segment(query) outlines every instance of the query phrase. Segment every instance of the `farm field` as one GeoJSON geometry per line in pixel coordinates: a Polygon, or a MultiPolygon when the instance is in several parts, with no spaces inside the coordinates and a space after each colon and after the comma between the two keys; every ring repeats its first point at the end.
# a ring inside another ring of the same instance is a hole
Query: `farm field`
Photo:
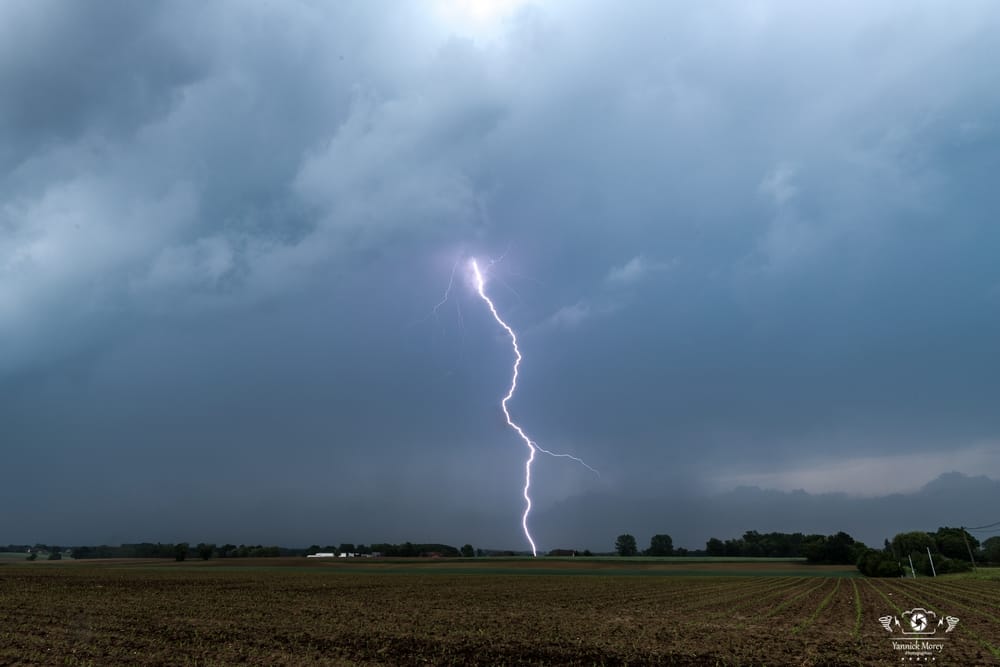
{"type": "Polygon", "coordinates": [[[961,619],[952,633],[939,629],[932,639],[944,647],[925,665],[1000,665],[1000,581],[988,578],[865,580],[844,567],[816,568],[793,562],[680,563],[667,561],[478,559],[474,561],[413,561],[319,562],[300,558],[182,563],[155,561],[5,563],[0,566],[0,665],[197,665],[247,664],[266,665],[536,665],[540,664],[611,665],[885,665],[916,662],[892,645],[903,636],[885,631],[878,618],[921,607],[961,619]]]}

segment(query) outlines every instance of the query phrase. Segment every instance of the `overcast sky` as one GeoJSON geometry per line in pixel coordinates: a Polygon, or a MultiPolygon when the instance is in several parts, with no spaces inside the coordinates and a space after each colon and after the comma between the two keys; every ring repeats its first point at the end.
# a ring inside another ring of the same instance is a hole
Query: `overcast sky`
{"type": "MultiPolygon", "coordinates": [[[[1000,92],[996,54],[1000,17],[998,3],[588,2],[581,0],[452,0],[335,2],[170,2],[14,0],[0,8],[0,542],[226,541],[295,544],[413,540],[524,549],[519,523],[525,450],[499,411],[514,359],[510,343],[474,291],[468,261],[478,257],[499,312],[519,333],[524,362],[511,413],[540,446],[584,458],[601,476],[567,459],[539,458],[534,469],[538,545],[609,549],[636,510],[688,502],[712,509],[689,539],[768,525],[733,526],[725,504],[709,503],[740,486],[871,498],[914,491],[948,471],[1000,479],[1000,224],[1000,92]],[[601,533],[584,519],[598,497],[609,518],[601,533]]],[[[781,529],[865,531],[864,517],[846,515],[814,527],[806,506],[781,529]]]]}

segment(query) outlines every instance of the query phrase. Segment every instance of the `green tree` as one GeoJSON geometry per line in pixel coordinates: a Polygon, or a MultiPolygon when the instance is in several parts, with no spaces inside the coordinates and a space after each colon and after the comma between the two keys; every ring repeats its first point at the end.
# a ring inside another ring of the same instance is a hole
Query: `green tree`
{"type": "Polygon", "coordinates": [[[30,552],[26,559],[29,561],[35,561],[38,557],[36,552],[30,552]]]}
{"type": "Polygon", "coordinates": [[[836,534],[828,537],[827,541],[825,557],[825,562],[831,564],[855,564],[857,561],[858,553],[854,550],[855,541],[850,535],[842,531],[836,534]]]}
{"type": "Polygon", "coordinates": [[[896,557],[904,560],[909,556],[915,554],[922,554],[925,558],[928,547],[934,553],[937,549],[934,538],[930,534],[920,531],[914,531],[912,532],[900,533],[895,536],[891,543],[893,552],[896,557]]]}
{"type": "Polygon", "coordinates": [[[621,534],[616,540],[615,547],[619,556],[629,557],[637,555],[638,551],[637,544],[634,536],[627,534],[621,534]]]}
{"type": "Polygon", "coordinates": [[[994,536],[985,540],[982,545],[982,550],[984,558],[989,562],[995,564],[1000,563],[1000,536],[994,536]]]}
{"type": "Polygon", "coordinates": [[[710,556],[725,556],[725,544],[720,539],[712,537],[706,542],[706,553],[710,556]]]}
{"type": "Polygon", "coordinates": [[[48,560],[52,561],[57,560],[62,560],[62,553],[57,550],[55,551],[51,551],[48,556],[48,560]]]}
{"type": "Polygon", "coordinates": [[[865,576],[872,577],[899,577],[903,575],[903,571],[899,563],[892,554],[883,550],[867,549],[860,556],[857,563],[857,567],[865,576]]]}
{"type": "Polygon", "coordinates": [[[199,543],[196,548],[199,555],[202,560],[207,560],[211,558],[216,548],[215,544],[199,543]]]}
{"type": "Polygon", "coordinates": [[[658,534],[651,537],[649,548],[646,550],[645,555],[652,556],[671,556],[673,553],[673,545],[671,536],[667,534],[658,534]]]}
{"type": "Polygon", "coordinates": [[[970,560],[969,550],[976,551],[979,547],[979,541],[962,528],[940,527],[933,536],[938,551],[943,555],[950,558],[966,561],[970,560]]]}
{"type": "Polygon", "coordinates": [[[463,557],[470,558],[475,556],[475,551],[471,544],[466,544],[461,547],[461,554],[463,557]]]}
{"type": "MultiPolygon", "coordinates": [[[[933,566],[932,568],[931,561],[925,550],[923,553],[915,552],[908,558],[911,558],[915,569],[918,575],[929,576],[968,571],[971,570],[971,565],[968,560],[961,560],[948,558],[932,550],[933,566]]],[[[904,565],[908,570],[909,560],[903,560],[904,565]]]]}
{"type": "Polygon", "coordinates": [[[179,543],[174,546],[174,556],[175,560],[179,562],[185,560],[188,554],[189,548],[189,543],[179,543]]]}
{"type": "Polygon", "coordinates": [[[842,531],[834,535],[827,536],[817,535],[812,535],[805,537],[801,545],[801,551],[810,563],[839,564],[856,564],[859,558],[865,551],[867,547],[861,543],[856,541],[848,534],[842,531]]]}
{"type": "Polygon", "coordinates": [[[800,547],[801,554],[811,563],[818,563],[825,562],[825,557],[827,550],[827,537],[822,535],[810,535],[805,537],[800,547]]]}

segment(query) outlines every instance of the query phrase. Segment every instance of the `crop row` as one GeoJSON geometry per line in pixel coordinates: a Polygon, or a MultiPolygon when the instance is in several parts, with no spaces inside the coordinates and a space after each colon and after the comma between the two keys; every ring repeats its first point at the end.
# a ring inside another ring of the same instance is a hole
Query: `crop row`
{"type": "Polygon", "coordinates": [[[922,605],[962,619],[948,640],[946,661],[955,664],[1000,664],[996,648],[999,594],[995,583],[971,581],[848,580],[810,577],[662,577],[441,574],[428,575],[278,571],[162,571],[137,568],[44,568],[0,567],[0,664],[262,664],[285,665],[336,664],[402,665],[413,664],[797,664],[896,664],[899,658],[878,618],[922,605]]]}

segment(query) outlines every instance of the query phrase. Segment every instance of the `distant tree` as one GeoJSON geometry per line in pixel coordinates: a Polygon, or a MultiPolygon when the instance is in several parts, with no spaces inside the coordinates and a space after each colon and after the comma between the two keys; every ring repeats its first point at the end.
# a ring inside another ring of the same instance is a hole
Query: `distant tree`
{"type": "Polygon", "coordinates": [[[673,553],[673,545],[671,536],[667,534],[658,534],[651,537],[649,548],[645,551],[645,555],[652,556],[671,556],[673,553]]]}
{"type": "Polygon", "coordinates": [[[690,552],[687,548],[681,547],[674,549],[674,555],[679,556],[688,556],[690,552]]]}
{"type": "Polygon", "coordinates": [[[969,550],[976,551],[980,544],[976,538],[962,528],[940,527],[933,536],[938,551],[944,556],[955,559],[966,561],[970,560],[969,550]]]}
{"type": "Polygon", "coordinates": [[[471,544],[466,544],[461,547],[460,553],[463,557],[470,558],[475,556],[475,551],[471,544]]]}
{"type": "Polygon", "coordinates": [[[180,562],[185,560],[188,554],[189,548],[189,543],[179,543],[174,546],[174,557],[176,561],[180,562]]]}
{"type": "Polygon", "coordinates": [[[29,561],[35,561],[38,557],[36,552],[30,552],[26,559],[29,561]]]}
{"type": "Polygon", "coordinates": [[[855,541],[850,535],[842,531],[828,537],[824,562],[832,564],[855,564],[857,560],[857,555],[853,549],[855,541]]]}
{"type": "Polygon", "coordinates": [[[207,560],[211,558],[216,548],[215,544],[199,543],[196,548],[199,555],[202,560],[207,560]]]}
{"type": "Polygon", "coordinates": [[[627,534],[622,534],[616,539],[615,548],[619,556],[629,557],[637,555],[638,551],[637,544],[634,536],[627,534]]]}
{"type": "Polygon", "coordinates": [[[925,558],[928,547],[932,553],[937,551],[937,546],[934,539],[930,534],[920,531],[914,531],[912,532],[900,533],[893,537],[891,544],[893,552],[896,557],[905,561],[907,557],[914,554],[922,554],[925,558]]]}
{"type": "Polygon", "coordinates": [[[745,543],[741,540],[733,539],[729,539],[724,542],[724,552],[726,556],[741,556],[745,555],[745,543]]]}
{"type": "Polygon", "coordinates": [[[965,559],[950,558],[943,556],[934,556],[934,568],[924,574],[944,574],[966,572],[971,571],[972,567],[971,563],[968,559],[968,553],[965,559]]]}
{"type": "Polygon", "coordinates": [[[706,542],[706,553],[710,556],[725,556],[725,545],[720,539],[712,537],[706,542]]]}
{"type": "Polygon", "coordinates": [[[913,567],[919,576],[930,576],[950,573],[963,572],[971,570],[971,563],[967,560],[952,559],[937,553],[932,549],[930,558],[925,549],[923,553],[915,552],[902,561],[909,573],[909,563],[912,559],[913,567]]]}
{"type": "Polygon", "coordinates": [[[800,548],[802,555],[811,563],[836,564],[856,564],[862,553],[866,551],[867,547],[861,543],[857,542],[848,534],[842,531],[834,535],[827,536],[819,535],[810,535],[805,537],[800,548]]]}
{"type": "Polygon", "coordinates": [[[985,540],[982,545],[982,554],[986,561],[995,564],[1000,563],[1000,536],[994,536],[985,540]]]}
{"type": "Polygon", "coordinates": [[[800,547],[800,552],[809,562],[816,563],[825,562],[825,556],[827,549],[827,537],[822,535],[814,534],[805,537],[800,547]]]}
{"type": "Polygon", "coordinates": [[[234,557],[237,550],[236,545],[230,544],[228,543],[223,545],[217,549],[218,557],[223,558],[234,557]]]}
{"type": "Polygon", "coordinates": [[[51,561],[60,560],[62,559],[62,555],[61,551],[56,550],[50,552],[47,559],[51,561]]]}
{"type": "Polygon", "coordinates": [[[593,556],[592,552],[588,549],[585,549],[582,555],[585,557],[591,557],[593,556]]]}
{"type": "Polygon", "coordinates": [[[756,531],[747,531],[739,542],[739,556],[760,557],[765,556],[765,537],[756,531]]]}
{"type": "Polygon", "coordinates": [[[857,563],[857,567],[865,576],[872,577],[899,577],[903,575],[903,570],[896,558],[890,553],[883,550],[866,549],[860,556],[857,563]]]}
{"type": "Polygon", "coordinates": [[[355,545],[351,543],[341,543],[338,549],[338,553],[356,553],[355,545]]]}
{"type": "Polygon", "coordinates": [[[486,552],[482,549],[477,547],[476,552],[476,557],[484,557],[486,556],[486,552]]]}

